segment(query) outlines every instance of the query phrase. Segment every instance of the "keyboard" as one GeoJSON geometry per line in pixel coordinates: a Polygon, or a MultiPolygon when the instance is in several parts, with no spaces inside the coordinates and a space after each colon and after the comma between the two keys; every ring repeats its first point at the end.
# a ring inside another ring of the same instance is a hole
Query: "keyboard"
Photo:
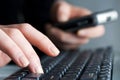
{"type": "Polygon", "coordinates": [[[32,73],[26,68],[21,69],[9,76],[5,79],[3,80],[111,80],[112,78],[113,60],[113,56],[112,51],[113,51],[111,47],[106,47],[108,48],[100,48],[93,50],[88,50],[82,51],[78,50],[74,50],[63,52],[58,56],[53,58],[54,57],[50,57],[46,56],[41,59],[41,63],[43,67],[44,71],[44,74],[32,73]]]}

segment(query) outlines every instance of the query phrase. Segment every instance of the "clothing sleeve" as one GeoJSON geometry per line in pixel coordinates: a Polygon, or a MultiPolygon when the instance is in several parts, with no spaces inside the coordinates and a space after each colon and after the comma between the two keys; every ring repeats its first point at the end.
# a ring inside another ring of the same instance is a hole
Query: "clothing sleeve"
{"type": "Polygon", "coordinates": [[[39,30],[43,32],[44,32],[44,27],[43,27],[45,23],[50,22],[51,18],[50,20],[50,11],[51,7],[55,1],[56,0],[25,0],[24,9],[23,11],[25,19],[25,22],[29,23],[35,27],[39,30]]]}
{"type": "Polygon", "coordinates": [[[22,12],[23,4],[24,0],[0,0],[0,24],[2,25],[15,24],[24,22],[23,17],[20,16],[22,16],[22,12]]]}

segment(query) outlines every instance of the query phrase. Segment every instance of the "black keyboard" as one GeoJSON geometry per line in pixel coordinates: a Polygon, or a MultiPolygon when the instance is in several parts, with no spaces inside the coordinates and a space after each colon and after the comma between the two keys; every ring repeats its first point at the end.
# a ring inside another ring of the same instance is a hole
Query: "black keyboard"
{"type": "Polygon", "coordinates": [[[44,74],[31,73],[27,68],[21,69],[8,77],[4,80],[111,80],[112,78],[113,60],[112,48],[110,47],[106,47],[108,48],[100,48],[93,51],[94,50],[90,50],[82,51],[76,50],[64,52],[60,52],[62,53],[58,56],[54,58],[53,57],[49,57],[47,56],[43,58],[41,63],[43,67],[44,71],[44,74]]]}

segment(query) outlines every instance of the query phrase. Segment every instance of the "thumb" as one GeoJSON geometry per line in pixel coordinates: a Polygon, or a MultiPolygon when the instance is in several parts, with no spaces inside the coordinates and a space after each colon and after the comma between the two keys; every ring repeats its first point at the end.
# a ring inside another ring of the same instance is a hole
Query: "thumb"
{"type": "Polygon", "coordinates": [[[58,1],[53,5],[51,13],[52,19],[54,19],[56,21],[60,22],[64,22],[68,21],[70,14],[71,9],[70,6],[71,8],[70,4],[66,3],[68,2],[62,1],[58,1]]]}
{"type": "Polygon", "coordinates": [[[68,21],[68,20],[70,16],[71,9],[69,4],[65,2],[61,2],[61,4],[58,9],[57,18],[59,22],[64,22],[68,21]]]}

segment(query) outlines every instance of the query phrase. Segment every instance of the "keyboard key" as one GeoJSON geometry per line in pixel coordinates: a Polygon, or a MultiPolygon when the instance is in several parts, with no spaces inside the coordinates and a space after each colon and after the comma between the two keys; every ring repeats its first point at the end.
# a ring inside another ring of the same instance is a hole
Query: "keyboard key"
{"type": "Polygon", "coordinates": [[[95,73],[86,73],[79,79],[82,80],[97,80],[97,74],[95,73]]]}
{"type": "Polygon", "coordinates": [[[33,73],[31,73],[29,74],[23,78],[21,79],[24,80],[38,80],[42,78],[43,74],[33,73]]]}

